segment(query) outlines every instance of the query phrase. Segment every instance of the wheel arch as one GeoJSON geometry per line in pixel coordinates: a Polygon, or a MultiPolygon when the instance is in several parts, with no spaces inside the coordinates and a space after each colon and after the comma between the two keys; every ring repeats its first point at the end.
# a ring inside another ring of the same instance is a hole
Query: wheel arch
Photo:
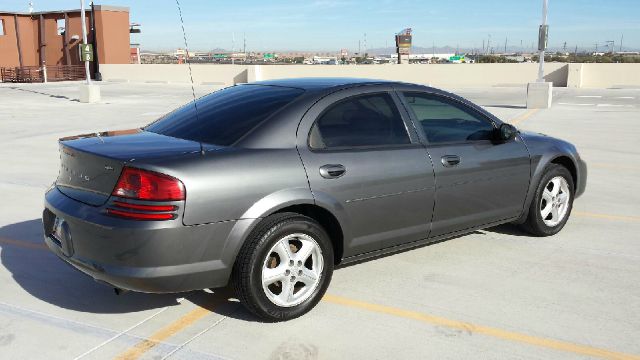
{"type": "Polygon", "coordinates": [[[344,233],[341,225],[338,219],[328,210],[318,205],[305,203],[307,204],[297,204],[282,208],[272,214],[287,212],[294,212],[311,218],[318,222],[324,229],[326,231],[333,246],[334,254],[334,264],[339,264],[342,259],[344,251],[344,233]]]}
{"type": "Polygon", "coordinates": [[[576,165],[571,158],[565,155],[561,155],[552,159],[549,163],[557,164],[565,167],[571,174],[574,185],[574,189],[578,184],[578,180],[577,167],[576,165]]]}
{"type": "Polygon", "coordinates": [[[523,205],[523,211],[520,217],[514,223],[519,224],[523,223],[529,215],[529,207],[532,201],[540,180],[544,174],[547,168],[551,164],[561,165],[566,168],[571,174],[574,185],[574,191],[578,186],[578,182],[579,176],[576,164],[572,158],[565,153],[559,151],[551,156],[550,155],[538,157],[537,163],[534,158],[534,163],[532,167],[532,174],[530,183],[525,202],[523,205]]]}

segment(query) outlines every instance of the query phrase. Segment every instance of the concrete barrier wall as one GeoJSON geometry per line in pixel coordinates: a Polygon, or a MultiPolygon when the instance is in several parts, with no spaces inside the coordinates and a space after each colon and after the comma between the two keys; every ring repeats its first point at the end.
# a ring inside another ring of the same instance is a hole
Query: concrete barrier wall
{"type": "MultiPolygon", "coordinates": [[[[537,78],[538,63],[519,63],[517,64],[451,64],[373,65],[347,65],[343,66],[327,65],[227,65],[191,64],[194,83],[224,87],[243,82],[283,78],[306,77],[355,77],[404,81],[446,88],[501,86],[523,86],[537,78]]],[[[545,68],[545,80],[557,86],[607,88],[619,86],[628,87],[635,86],[640,88],[640,64],[580,64],[546,63],[545,68]]],[[[105,81],[123,81],[157,83],[190,83],[189,73],[187,64],[145,64],[141,65],[131,64],[119,65],[110,64],[99,66],[105,81]]]]}
{"type": "Polygon", "coordinates": [[[599,88],[630,87],[640,88],[640,64],[636,63],[606,64],[602,63],[591,63],[587,64],[582,64],[582,78],[581,87],[588,88],[599,88]]]}
{"type": "MultiPolygon", "coordinates": [[[[523,85],[536,79],[538,65],[530,63],[517,64],[448,64],[374,65],[320,66],[291,65],[285,66],[261,66],[262,80],[280,78],[307,77],[351,77],[395,80],[423,84],[438,87],[470,87],[523,85]]],[[[553,81],[555,86],[566,86],[566,64],[554,63],[544,67],[547,81],[553,81]]]]}
{"type": "MultiPolygon", "coordinates": [[[[104,64],[100,66],[100,71],[105,81],[139,82],[154,83],[190,83],[189,67],[185,64],[104,64]]],[[[233,85],[237,83],[242,83],[247,82],[247,66],[233,65],[219,65],[191,64],[194,83],[224,87],[233,85]]]]}

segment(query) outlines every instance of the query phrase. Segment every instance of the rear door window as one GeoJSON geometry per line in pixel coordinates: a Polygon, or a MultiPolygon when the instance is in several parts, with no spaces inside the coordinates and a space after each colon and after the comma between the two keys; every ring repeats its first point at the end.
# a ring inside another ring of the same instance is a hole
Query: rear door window
{"type": "Polygon", "coordinates": [[[291,102],[303,93],[303,89],[284,87],[256,85],[239,85],[214,92],[197,100],[195,104],[192,102],[170,113],[153,123],[147,126],[144,130],[173,137],[224,146],[231,146],[273,114],[291,102]]]}
{"type": "Polygon", "coordinates": [[[391,96],[387,93],[377,93],[375,94],[356,96],[339,102],[330,106],[316,121],[311,131],[309,143],[311,148],[320,149],[390,146],[410,144],[410,140],[404,123],[391,96]]]}

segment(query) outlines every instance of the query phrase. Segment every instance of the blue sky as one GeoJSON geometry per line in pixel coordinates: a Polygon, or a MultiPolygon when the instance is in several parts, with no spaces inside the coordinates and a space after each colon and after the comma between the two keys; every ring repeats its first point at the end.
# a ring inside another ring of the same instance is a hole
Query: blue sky
{"type": "MultiPolygon", "coordinates": [[[[247,39],[247,48],[252,51],[289,50],[335,51],[342,48],[357,50],[359,40],[364,44],[364,33],[367,33],[367,48],[393,46],[393,34],[406,27],[412,27],[414,31],[414,45],[426,47],[446,45],[468,49],[482,47],[482,42],[491,35],[491,42],[498,48],[503,48],[506,37],[510,46],[520,46],[521,40],[524,48],[530,48],[537,36],[537,27],[541,20],[541,0],[436,0],[308,0],[304,1],[252,0],[236,1],[206,0],[181,0],[190,49],[205,50],[216,48],[231,48],[234,33],[236,48],[241,48],[244,32],[247,39]]],[[[640,0],[549,0],[550,47],[558,48],[567,42],[567,49],[594,49],[597,42],[601,50],[607,40],[614,40],[618,49],[620,38],[624,34],[623,48],[640,48],[640,0]]],[[[96,4],[127,6],[131,8],[131,21],[142,23],[142,34],[132,36],[132,42],[140,42],[143,49],[154,50],[171,49],[182,46],[182,36],[175,0],[113,0],[114,2],[96,4]]],[[[36,11],[79,8],[79,1],[62,0],[34,0],[36,11]]],[[[1,0],[0,10],[27,11],[28,0],[1,0]]]]}

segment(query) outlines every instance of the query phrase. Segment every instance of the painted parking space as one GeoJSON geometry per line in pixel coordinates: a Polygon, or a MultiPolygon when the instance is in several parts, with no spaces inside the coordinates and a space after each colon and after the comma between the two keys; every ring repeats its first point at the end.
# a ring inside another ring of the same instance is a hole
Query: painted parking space
{"type": "MultiPolygon", "coordinates": [[[[0,183],[6,204],[0,210],[0,352],[11,358],[54,359],[156,358],[195,359],[344,358],[400,358],[432,356],[436,358],[506,357],[559,359],[583,357],[637,359],[640,349],[637,340],[640,321],[634,314],[640,312],[638,278],[640,274],[640,243],[636,234],[640,232],[640,195],[632,191],[639,173],[633,162],[638,156],[633,119],[637,116],[636,92],[632,90],[602,90],[600,95],[560,89],[552,109],[533,111],[522,108],[522,89],[492,89],[488,91],[456,91],[523,129],[537,131],[574,142],[589,165],[589,180],[586,195],[576,201],[572,219],[559,235],[549,238],[532,238],[510,226],[489,229],[409,251],[337,270],[328,294],[316,309],[302,318],[279,324],[260,323],[241,307],[228,289],[167,295],[136,294],[114,295],[112,290],[69,268],[43,246],[40,216],[43,192],[57,173],[57,147],[55,141],[60,136],[95,130],[128,128],[142,125],[156,114],[171,110],[170,96],[190,98],[185,86],[110,84],[103,89],[103,97],[113,99],[111,104],[102,104],[91,122],[77,122],[83,112],[81,105],[65,103],[66,117],[53,120],[49,129],[38,125],[42,118],[68,100],[0,87],[2,95],[10,94],[12,103],[0,102],[0,113],[13,113],[35,99],[42,99],[43,107],[25,112],[20,121],[0,123],[0,154],[5,155],[7,174],[0,183]],[[583,101],[606,104],[616,97],[634,108],[586,106],[578,110],[558,102],[583,101]],[[132,109],[139,91],[148,91],[155,94],[132,109]],[[135,122],[118,114],[146,114],[135,122]],[[627,131],[610,132],[611,125],[627,131]]],[[[71,97],[72,89],[58,85],[46,91],[71,97]]]]}

